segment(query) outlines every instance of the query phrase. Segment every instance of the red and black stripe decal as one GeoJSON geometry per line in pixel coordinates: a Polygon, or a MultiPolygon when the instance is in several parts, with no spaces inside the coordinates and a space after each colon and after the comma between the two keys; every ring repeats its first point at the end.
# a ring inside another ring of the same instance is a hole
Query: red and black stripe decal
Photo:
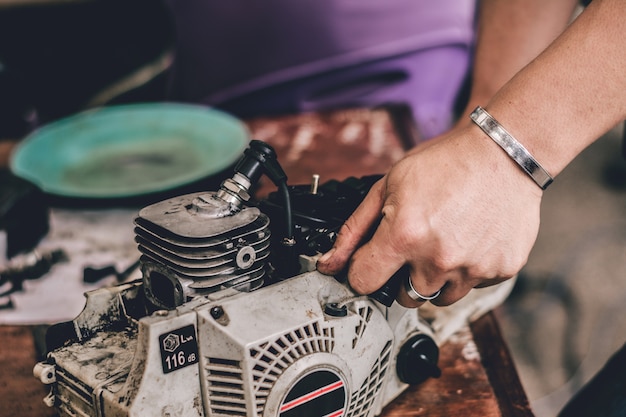
{"type": "Polygon", "coordinates": [[[279,412],[279,417],[340,417],[344,414],[344,410],[346,405],[346,388],[344,380],[335,372],[328,370],[318,370],[307,375],[301,379],[292,387],[282,403],[279,412]]]}

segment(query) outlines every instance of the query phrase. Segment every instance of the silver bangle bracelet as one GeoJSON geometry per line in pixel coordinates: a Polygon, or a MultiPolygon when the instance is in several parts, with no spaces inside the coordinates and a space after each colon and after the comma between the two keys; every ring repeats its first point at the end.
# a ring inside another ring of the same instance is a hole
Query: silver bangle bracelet
{"type": "Polygon", "coordinates": [[[470,114],[471,120],[477,125],[511,157],[537,184],[543,191],[552,183],[553,179],[551,175],[539,164],[525,147],[520,143],[508,132],[484,109],[479,106],[470,114]]]}

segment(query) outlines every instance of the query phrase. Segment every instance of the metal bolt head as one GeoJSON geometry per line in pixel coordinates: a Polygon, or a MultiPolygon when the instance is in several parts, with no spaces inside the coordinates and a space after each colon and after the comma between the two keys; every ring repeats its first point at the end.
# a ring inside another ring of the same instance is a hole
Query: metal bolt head
{"type": "Polygon", "coordinates": [[[217,320],[217,319],[221,318],[224,314],[224,311],[222,307],[220,306],[216,306],[211,308],[210,313],[213,318],[217,320]]]}

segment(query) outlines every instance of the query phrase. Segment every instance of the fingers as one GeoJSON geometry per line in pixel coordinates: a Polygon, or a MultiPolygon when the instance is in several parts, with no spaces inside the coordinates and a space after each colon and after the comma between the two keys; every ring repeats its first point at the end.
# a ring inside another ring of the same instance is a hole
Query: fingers
{"type": "Polygon", "coordinates": [[[426,280],[407,276],[399,293],[397,299],[398,303],[403,306],[409,308],[413,308],[418,307],[428,301],[437,306],[447,306],[452,304],[464,297],[470,292],[472,288],[463,277],[457,276],[453,279],[442,279],[436,280],[430,286],[425,284],[426,280]],[[412,292],[413,297],[409,296],[412,292]],[[443,281],[443,285],[439,284],[443,281]],[[408,282],[411,283],[410,287],[408,282]]]}
{"type": "Polygon", "coordinates": [[[505,277],[501,277],[489,279],[482,282],[474,286],[474,288],[485,288],[499,284],[514,277],[515,276],[509,276],[505,277]]]}
{"type": "Polygon", "coordinates": [[[429,302],[437,306],[447,306],[452,304],[464,297],[472,290],[471,286],[467,285],[466,281],[462,279],[448,281],[442,288],[439,296],[429,302]]]}
{"type": "Polygon", "coordinates": [[[364,200],[342,226],[340,230],[333,248],[319,259],[317,263],[317,268],[319,272],[329,275],[335,275],[345,268],[351,256],[357,248],[359,244],[363,241],[380,218],[383,201],[384,182],[386,178],[383,178],[374,185],[366,196],[364,200]]]}
{"type": "Polygon", "coordinates": [[[417,285],[411,278],[411,272],[409,267],[406,265],[397,272],[401,274],[400,279],[399,291],[395,300],[401,305],[408,308],[412,308],[419,307],[433,297],[435,298],[440,295],[443,288],[433,288],[432,293],[430,290],[422,289],[427,287],[423,285],[417,285]],[[415,289],[420,287],[420,290],[415,289]]]}
{"type": "Polygon", "coordinates": [[[393,236],[390,221],[384,216],[371,239],[356,251],[352,257],[348,276],[351,287],[357,292],[361,294],[370,294],[380,288],[397,271],[404,265],[406,261],[404,255],[399,251],[394,248],[397,240],[393,236]]]}

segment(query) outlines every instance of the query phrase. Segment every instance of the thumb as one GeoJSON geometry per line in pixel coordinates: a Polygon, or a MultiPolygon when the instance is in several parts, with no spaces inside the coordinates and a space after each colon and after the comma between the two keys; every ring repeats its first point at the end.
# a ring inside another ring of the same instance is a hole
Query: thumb
{"type": "Polygon", "coordinates": [[[349,259],[363,241],[368,235],[373,226],[377,224],[381,216],[381,212],[384,201],[383,193],[384,195],[386,177],[384,177],[373,185],[363,201],[341,227],[334,245],[332,249],[323,255],[317,262],[317,268],[319,272],[328,275],[334,275],[340,272],[347,264],[349,259]]]}

